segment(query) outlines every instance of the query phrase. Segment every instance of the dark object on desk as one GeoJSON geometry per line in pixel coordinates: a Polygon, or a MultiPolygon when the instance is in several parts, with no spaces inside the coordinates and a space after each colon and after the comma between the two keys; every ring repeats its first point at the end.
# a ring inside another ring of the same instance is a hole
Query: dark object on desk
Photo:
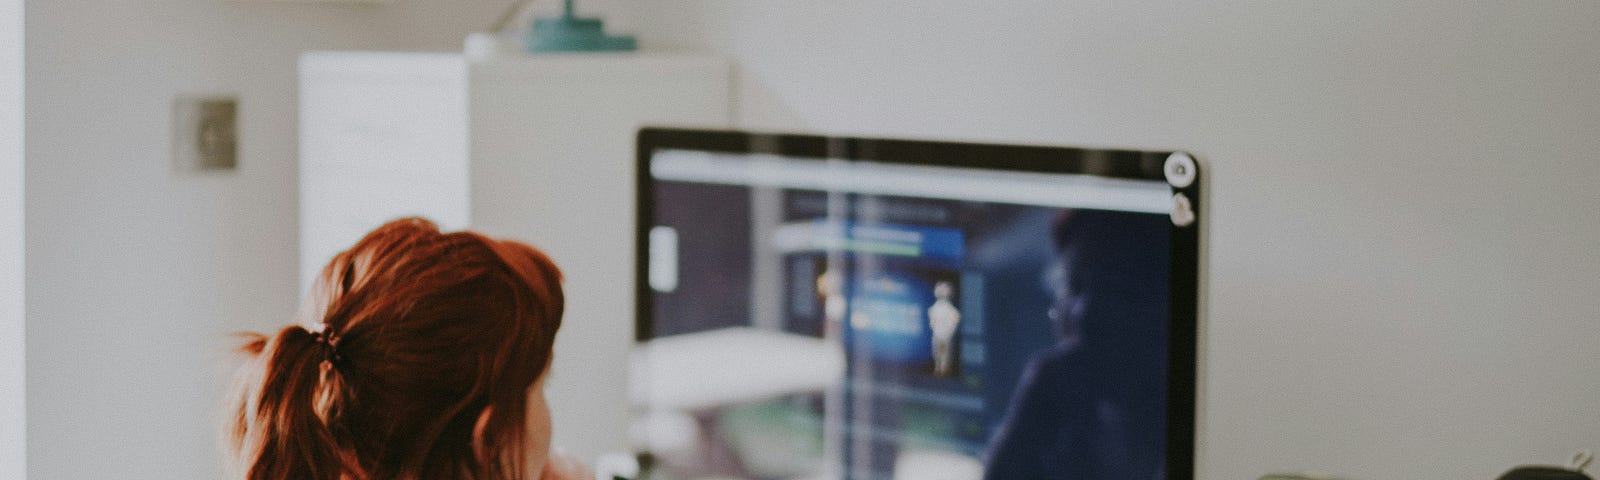
{"type": "Polygon", "coordinates": [[[1593,478],[1581,471],[1566,468],[1546,466],[1524,466],[1515,468],[1500,476],[1497,480],[1594,480],[1593,478]]]}
{"type": "Polygon", "coordinates": [[[1594,460],[1593,452],[1585,450],[1579,452],[1573,456],[1567,467],[1528,465],[1517,467],[1500,476],[1497,480],[1595,480],[1582,471],[1594,460]]]}

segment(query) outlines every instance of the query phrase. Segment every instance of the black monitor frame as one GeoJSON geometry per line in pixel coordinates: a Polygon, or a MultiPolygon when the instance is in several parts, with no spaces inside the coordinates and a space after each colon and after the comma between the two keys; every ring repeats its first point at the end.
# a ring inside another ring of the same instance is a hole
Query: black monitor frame
{"type": "MultiPolygon", "coordinates": [[[[769,154],[787,157],[855,160],[893,164],[1090,175],[1118,179],[1167,181],[1164,165],[1173,151],[1151,151],[848,137],[673,128],[645,127],[638,132],[636,148],[635,341],[646,342],[654,331],[652,294],[648,286],[648,235],[654,214],[651,160],[657,150],[687,150],[735,154],[769,154]]],[[[1196,165],[1192,182],[1182,188],[1172,186],[1173,195],[1182,194],[1189,200],[1194,215],[1192,224],[1171,227],[1170,307],[1169,332],[1167,478],[1171,480],[1193,480],[1196,433],[1196,405],[1200,232],[1205,218],[1201,191],[1204,169],[1196,165]]]]}

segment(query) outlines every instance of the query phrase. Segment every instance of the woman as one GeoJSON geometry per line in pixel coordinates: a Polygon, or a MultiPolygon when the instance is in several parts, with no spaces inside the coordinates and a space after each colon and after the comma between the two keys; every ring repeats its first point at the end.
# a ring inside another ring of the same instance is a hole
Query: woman
{"type": "Polygon", "coordinates": [[[415,218],[394,221],[376,229],[325,267],[297,324],[271,335],[249,334],[242,349],[251,359],[241,368],[226,432],[238,477],[253,480],[449,479],[502,480],[581,478],[587,473],[573,461],[549,456],[551,424],[543,387],[563,309],[560,272],[544,254],[522,243],[488,238],[472,232],[442,233],[429,221],[415,218]]]}

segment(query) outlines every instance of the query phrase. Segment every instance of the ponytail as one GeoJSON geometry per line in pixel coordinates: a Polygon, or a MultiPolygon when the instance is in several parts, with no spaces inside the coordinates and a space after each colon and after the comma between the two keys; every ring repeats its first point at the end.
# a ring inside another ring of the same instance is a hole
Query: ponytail
{"type": "Polygon", "coordinates": [[[298,325],[281,329],[273,338],[257,335],[251,336],[241,348],[243,352],[255,356],[260,368],[246,369],[259,376],[253,381],[243,379],[250,387],[244,391],[233,439],[240,462],[248,471],[240,472],[242,478],[253,480],[299,479],[314,480],[338,480],[346,478],[363,478],[346,445],[341,445],[332,425],[337,423],[341,379],[324,337],[298,325]]]}
{"type": "Polygon", "coordinates": [[[411,218],[393,221],[372,232],[325,266],[299,316],[300,325],[328,322],[308,329],[296,324],[272,335],[246,334],[241,350],[249,357],[234,388],[227,434],[236,472],[232,478],[255,480],[412,480],[446,478],[478,480],[522,480],[536,475],[542,439],[529,438],[528,405],[530,390],[548,366],[564,307],[560,272],[545,254],[527,245],[467,232],[442,233],[429,221],[411,218]]]}

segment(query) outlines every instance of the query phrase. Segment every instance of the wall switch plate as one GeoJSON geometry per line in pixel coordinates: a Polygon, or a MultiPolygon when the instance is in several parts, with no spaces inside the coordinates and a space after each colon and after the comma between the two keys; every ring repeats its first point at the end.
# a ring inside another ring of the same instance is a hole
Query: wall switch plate
{"type": "Polygon", "coordinates": [[[180,171],[196,172],[236,170],[238,164],[237,111],[238,98],[231,96],[182,96],[175,100],[173,113],[174,123],[173,155],[175,168],[180,171]]]}

